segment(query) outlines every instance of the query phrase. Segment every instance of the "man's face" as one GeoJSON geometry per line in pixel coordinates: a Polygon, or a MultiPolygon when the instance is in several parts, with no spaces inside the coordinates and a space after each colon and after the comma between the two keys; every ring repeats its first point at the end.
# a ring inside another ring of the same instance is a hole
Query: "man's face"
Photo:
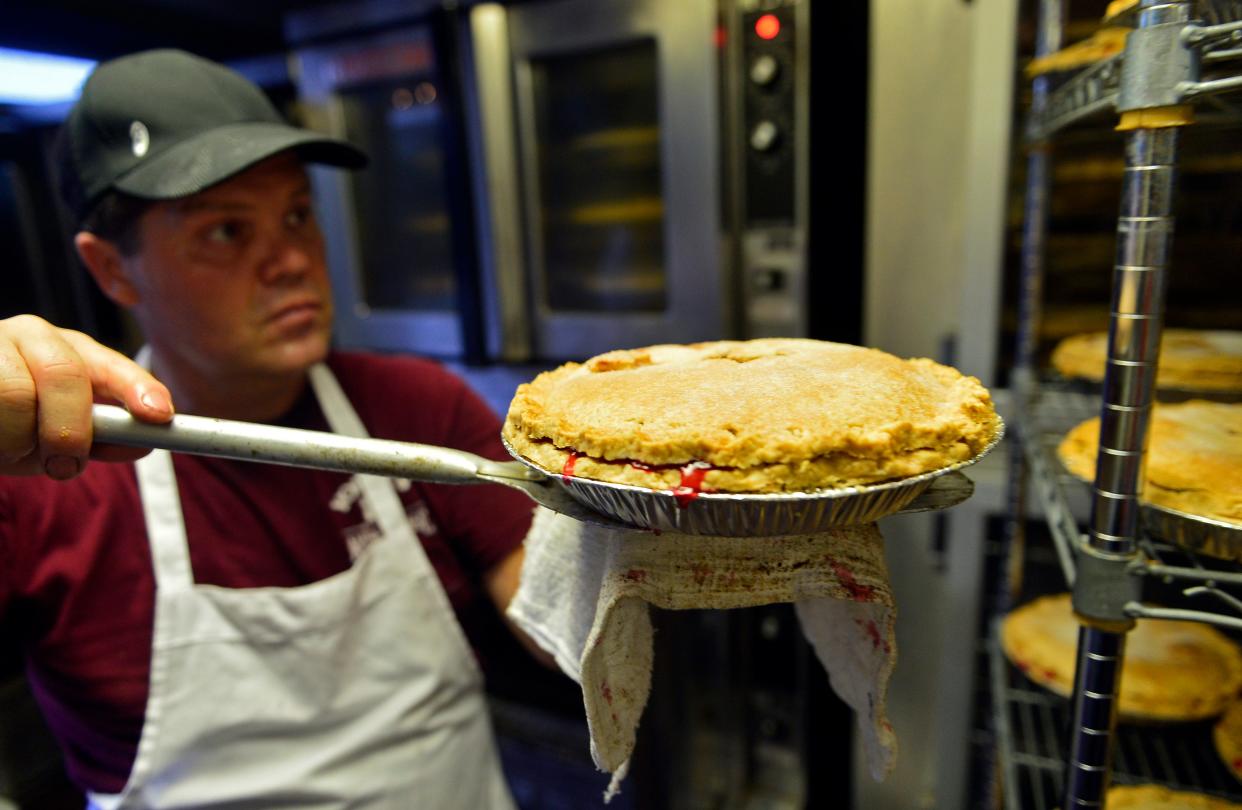
{"type": "Polygon", "coordinates": [[[134,308],[148,339],[163,357],[206,377],[300,372],[327,355],[333,311],[322,238],[312,212],[309,183],[299,160],[290,152],[268,159],[241,174],[187,199],[159,203],[142,215],[139,252],[125,262],[139,299],[134,308]]]}

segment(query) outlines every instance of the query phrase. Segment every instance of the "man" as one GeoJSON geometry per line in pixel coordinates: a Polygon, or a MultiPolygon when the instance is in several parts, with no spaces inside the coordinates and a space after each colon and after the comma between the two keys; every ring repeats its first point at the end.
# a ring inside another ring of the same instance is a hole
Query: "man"
{"type": "Polygon", "coordinates": [[[68,771],[97,807],[504,808],[513,806],[499,770],[481,692],[479,670],[462,628],[487,599],[502,611],[516,590],[531,507],[522,494],[496,487],[440,487],[154,452],[130,464],[87,463],[88,458],[135,459],[137,451],[91,447],[91,399],[120,401],[142,421],[163,422],[180,412],[453,446],[501,459],[497,419],[461,382],[427,361],[335,353],[330,350],[332,302],[303,162],[357,168],[365,159],[350,145],[287,126],[258,88],[230,70],[185,53],[164,49],[102,63],[88,80],[63,130],[65,199],[84,222],[74,246],[107,296],[132,312],[147,338],[143,367],[85,337],[26,315],[0,323],[0,474],[0,546],[0,622],[25,651],[31,686],[66,754],[68,771]]]}

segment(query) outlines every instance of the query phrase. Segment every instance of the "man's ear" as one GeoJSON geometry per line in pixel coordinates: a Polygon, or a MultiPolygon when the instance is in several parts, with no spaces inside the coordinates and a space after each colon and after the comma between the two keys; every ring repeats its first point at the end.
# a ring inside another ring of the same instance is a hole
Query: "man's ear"
{"type": "Polygon", "coordinates": [[[128,277],[122,255],[115,244],[90,232],[82,231],[75,235],[74,244],[80,258],[105,295],[120,306],[131,307],[139,301],[138,293],[128,277]]]}

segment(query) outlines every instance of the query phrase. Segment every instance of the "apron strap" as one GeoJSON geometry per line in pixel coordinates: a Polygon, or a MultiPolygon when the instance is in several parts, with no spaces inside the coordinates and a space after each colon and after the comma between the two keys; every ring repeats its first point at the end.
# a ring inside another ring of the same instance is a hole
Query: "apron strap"
{"type": "MultiPolygon", "coordinates": [[[[148,535],[157,587],[162,590],[187,589],[194,585],[184,521],[171,453],[157,448],[134,464],[148,535]]],[[[143,345],[134,357],[136,364],[150,370],[151,349],[149,345],[143,345]]]]}
{"type": "Polygon", "coordinates": [[[134,463],[149,540],[157,588],[166,591],[191,588],[194,583],[190,562],[188,544],[171,454],[167,451],[157,449],[134,463]]]}
{"type": "MultiPolygon", "coordinates": [[[[331,370],[324,363],[317,363],[309,369],[308,375],[313,389],[330,427],[336,433],[357,438],[368,438],[369,434],[331,370]]],[[[357,473],[354,477],[358,483],[363,496],[369,503],[382,534],[418,544],[418,540],[413,530],[393,483],[385,477],[357,473]]]]}
{"type": "MultiPolygon", "coordinates": [[[[171,453],[164,450],[155,450],[136,462],[135,466],[149,539],[157,585],[162,590],[184,589],[194,586],[185,526],[171,453]]],[[[419,551],[415,564],[428,571],[431,567],[410,524],[404,508],[391,481],[381,476],[357,474],[355,478],[382,534],[414,545],[419,551]]],[[[370,436],[335,377],[325,364],[319,363],[309,369],[308,375],[313,389],[331,429],[339,434],[361,438],[370,436]]],[[[145,365],[149,358],[149,351],[144,349],[136,359],[145,365]]]]}

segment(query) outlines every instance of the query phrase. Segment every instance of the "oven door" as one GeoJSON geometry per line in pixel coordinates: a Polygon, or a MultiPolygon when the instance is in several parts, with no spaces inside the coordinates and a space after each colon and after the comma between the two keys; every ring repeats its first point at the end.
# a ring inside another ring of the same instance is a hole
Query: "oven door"
{"type": "Polygon", "coordinates": [[[493,227],[497,234],[520,234],[521,242],[494,240],[498,252],[489,258],[490,289],[501,291],[493,302],[494,354],[507,360],[579,358],[618,347],[721,338],[729,332],[726,260],[722,244],[719,142],[720,125],[715,3],[710,0],[639,0],[635,2],[570,0],[510,6],[502,19],[495,10],[477,9],[472,22],[479,79],[493,227]],[[518,167],[511,185],[500,182],[511,169],[505,155],[518,167]],[[510,49],[504,65],[495,59],[497,45],[510,49]],[[518,245],[519,257],[504,253],[503,244],[518,245]],[[512,201],[496,197],[512,187],[512,201]],[[496,25],[507,25],[507,36],[497,34],[496,25]]]}
{"type": "Polygon", "coordinates": [[[453,359],[479,360],[483,353],[479,310],[473,209],[465,157],[455,18],[452,11],[442,11],[416,22],[367,36],[297,50],[299,92],[309,124],[349,140],[369,153],[370,165],[363,171],[314,170],[313,177],[337,299],[337,339],[342,346],[418,352],[453,359]]]}

